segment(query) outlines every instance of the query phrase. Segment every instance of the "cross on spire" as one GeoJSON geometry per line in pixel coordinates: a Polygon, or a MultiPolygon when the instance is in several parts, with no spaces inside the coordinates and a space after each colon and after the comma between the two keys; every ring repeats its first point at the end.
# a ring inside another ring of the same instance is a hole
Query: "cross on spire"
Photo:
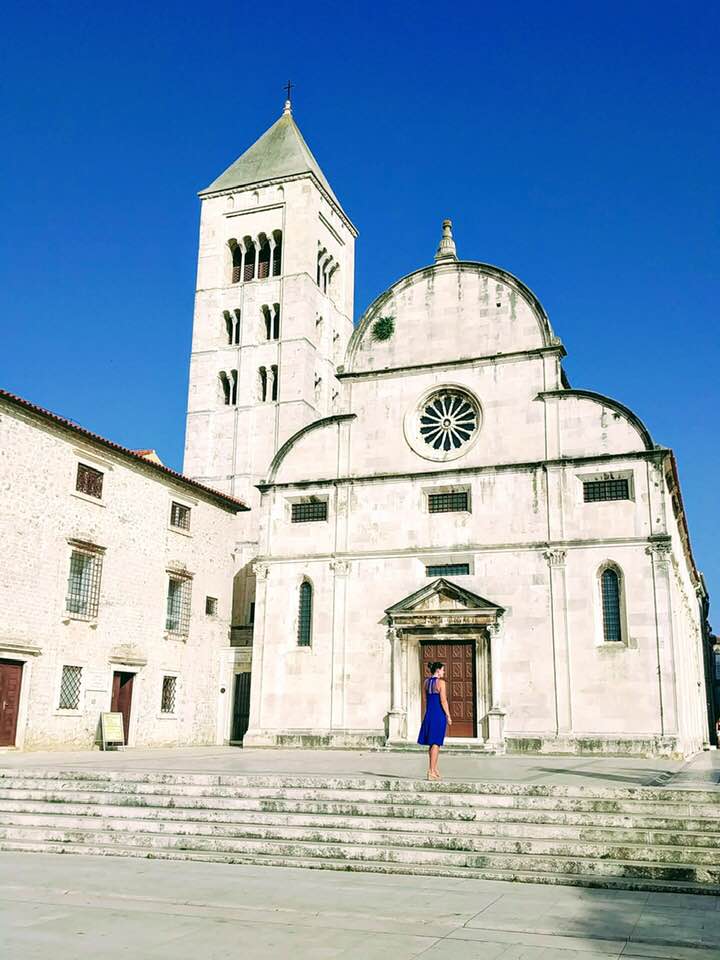
{"type": "Polygon", "coordinates": [[[292,98],[291,96],[291,92],[294,86],[289,80],[284,88],[286,92],[286,100],[290,103],[292,98]]]}

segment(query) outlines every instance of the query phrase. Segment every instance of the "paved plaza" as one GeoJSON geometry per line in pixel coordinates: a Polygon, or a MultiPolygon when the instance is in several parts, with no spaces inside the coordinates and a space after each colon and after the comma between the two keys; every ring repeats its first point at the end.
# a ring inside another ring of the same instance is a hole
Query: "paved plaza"
{"type": "Polygon", "coordinates": [[[20,960],[115,960],[120,958],[189,960],[251,957],[255,960],[415,960],[598,960],[602,958],[672,958],[676,960],[718,960],[720,956],[720,899],[713,897],[604,890],[440,878],[401,877],[192,862],[137,861],[112,858],[0,853],[0,956],[20,960]]]}
{"type": "MultiPolygon", "coordinates": [[[[401,752],[379,750],[373,751],[244,749],[212,746],[164,749],[132,748],[120,751],[30,752],[0,752],[0,768],[36,768],[81,771],[147,771],[172,773],[245,775],[275,774],[423,779],[427,768],[425,750],[401,752]]],[[[535,755],[529,756],[505,756],[441,753],[441,768],[445,780],[500,782],[593,787],[669,786],[720,790],[720,751],[699,753],[690,761],[654,758],[535,755]]]]}

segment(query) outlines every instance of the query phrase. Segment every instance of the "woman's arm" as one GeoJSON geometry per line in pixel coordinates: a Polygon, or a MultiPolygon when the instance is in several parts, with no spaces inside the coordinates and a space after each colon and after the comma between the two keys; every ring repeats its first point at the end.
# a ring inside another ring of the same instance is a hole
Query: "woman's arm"
{"type": "Polygon", "coordinates": [[[452,726],[452,719],[450,715],[449,707],[446,694],[446,682],[440,678],[437,682],[441,705],[447,719],[448,726],[452,726]]]}

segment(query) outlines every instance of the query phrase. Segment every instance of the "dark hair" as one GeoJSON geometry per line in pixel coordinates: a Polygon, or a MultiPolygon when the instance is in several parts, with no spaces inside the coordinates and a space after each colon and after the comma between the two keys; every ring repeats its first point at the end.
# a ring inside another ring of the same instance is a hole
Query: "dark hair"
{"type": "Polygon", "coordinates": [[[443,662],[431,662],[427,664],[427,669],[429,670],[430,674],[434,674],[437,670],[444,666],[443,662]]]}

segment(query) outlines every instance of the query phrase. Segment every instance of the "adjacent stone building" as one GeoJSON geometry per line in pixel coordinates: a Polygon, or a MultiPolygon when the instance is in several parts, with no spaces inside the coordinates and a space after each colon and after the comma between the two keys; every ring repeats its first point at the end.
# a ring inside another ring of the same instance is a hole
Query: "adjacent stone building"
{"type": "Polygon", "coordinates": [[[0,707],[0,745],[27,748],[89,748],[98,742],[100,713],[112,710],[123,714],[126,741],[132,745],[159,746],[223,742],[229,735],[232,665],[228,662],[235,542],[243,503],[181,476],[142,454],[118,446],[32,404],[0,390],[0,707]]]}

